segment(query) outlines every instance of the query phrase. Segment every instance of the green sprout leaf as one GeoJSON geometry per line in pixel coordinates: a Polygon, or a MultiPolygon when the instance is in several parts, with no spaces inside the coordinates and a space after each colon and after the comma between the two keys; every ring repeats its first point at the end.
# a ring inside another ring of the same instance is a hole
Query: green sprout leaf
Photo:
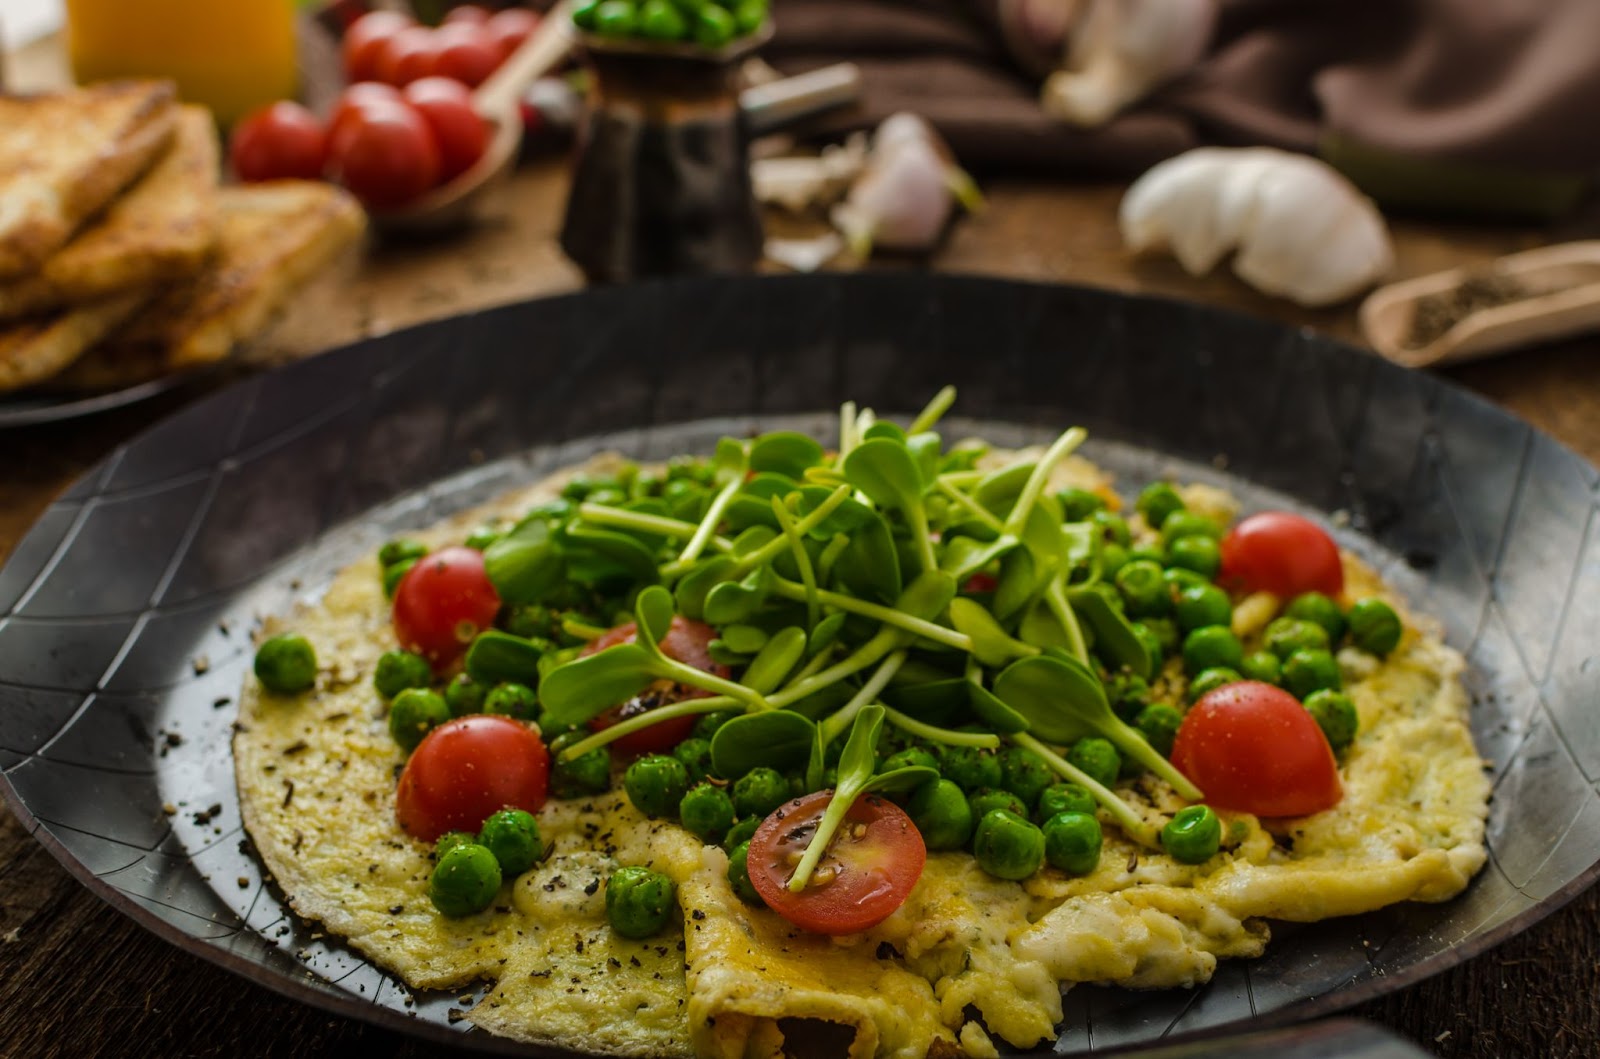
{"type": "Polygon", "coordinates": [[[503,603],[514,605],[537,603],[562,583],[565,575],[565,561],[546,521],[530,518],[512,532],[489,546],[484,553],[485,572],[503,603]]]}
{"type": "Polygon", "coordinates": [[[1146,647],[1136,634],[1128,620],[1101,593],[1088,589],[1068,590],[1067,597],[1072,609],[1081,616],[1093,633],[1097,651],[1112,669],[1125,668],[1134,675],[1148,680],[1153,674],[1158,660],[1152,659],[1146,647]]]}
{"type": "Polygon", "coordinates": [[[981,604],[969,598],[958,596],[949,603],[950,620],[955,629],[971,639],[971,654],[984,665],[996,668],[1002,667],[1016,659],[1039,654],[1039,648],[1011,637],[981,604]]]}
{"type": "Polygon", "coordinates": [[[787,709],[744,714],[731,719],[715,731],[711,741],[712,766],[718,775],[731,778],[741,777],[757,766],[786,771],[808,762],[816,737],[816,726],[804,717],[787,709]]]}
{"type": "Polygon", "coordinates": [[[780,474],[796,480],[802,479],[807,469],[823,462],[824,450],[820,444],[808,436],[794,432],[779,431],[764,434],[756,438],[752,444],[749,459],[750,466],[754,471],[780,474]]]}
{"type": "Polygon", "coordinates": [[[606,710],[637,695],[658,678],[655,655],[636,643],[616,645],[593,655],[575,659],[553,669],[545,676],[538,689],[544,723],[553,728],[579,727],[606,710]]]}
{"type": "Polygon", "coordinates": [[[674,615],[674,603],[671,593],[659,586],[651,586],[638,593],[635,604],[635,613],[640,643],[653,653],[659,652],[658,644],[668,635],[674,615]]]}
{"type": "Polygon", "coordinates": [[[769,638],[743,674],[742,683],[761,694],[767,694],[777,689],[805,654],[807,637],[803,629],[790,625],[780,630],[769,638]]]}

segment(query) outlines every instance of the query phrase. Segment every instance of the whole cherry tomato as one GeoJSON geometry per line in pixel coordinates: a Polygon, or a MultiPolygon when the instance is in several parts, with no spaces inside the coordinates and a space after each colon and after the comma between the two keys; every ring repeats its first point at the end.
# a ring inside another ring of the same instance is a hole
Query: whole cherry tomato
{"type": "Polygon", "coordinates": [[[510,8],[496,13],[489,18],[486,24],[492,39],[501,52],[502,59],[510,55],[536,30],[540,22],[540,17],[531,11],[521,8],[510,8]]]}
{"type": "Polygon", "coordinates": [[[330,175],[349,189],[368,206],[379,211],[404,205],[438,184],[441,167],[439,145],[430,125],[416,109],[404,102],[383,103],[376,101],[358,107],[352,115],[345,117],[329,140],[330,175]]]}
{"type": "Polygon", "coordinates": [[[465,23],[471,25],[481,25],[488,21],[491,13],[488,9],[475,5],[468,4],[454,7],[447,12],[442,20],[444,24],[465,23]]]}
{"type": "MultiPolygon", "coordinates": [[[[711,659],[707,646],[717,632],[704,623],[675,616],[660,647],[668,657],[721,677],[727,677],[730,670],[711,659]]],[[[698,720],[693,716],[669,719],[619,738],[610,745],[614,753],[627,757],[666,752],[689,736],[698,720]]],[[[611,708],[588,723],[592,730],[599,731],[650,710],[689,698],[704,697],[705,693],[691,688],[686,694],[678,688],[668,687],[647,691],[634,699],[611,708]]],[[[619,644],[635,642],[637,635],[636,623],[629,622],[612,629],[586,646],[582,653],[588,655],[619,644]]]]}
{"type": "Polygon", "coordinates": [[[484,25],[467,22],[454,22],[441,27],[436,34],[438,54],[434,72],[440,76],[450,78],[470,87],[480,86],[500,64],[503,57],[500,49],[484,25]]]}
{"type": "Polygon", "coordinates": [[[1268,591],[1285,600],[1312,590],[1336,597],[1343,589],[1343,569],[1337,545],[1321,527],[1306,518],[1286,512],[1264,512],[1247,517],[1231,528],[1220,544],[1221,566],[1217,581],[1229,588],[1247,591],[1268,591]]]}
{"type": "Polygon", "coordinates": [[[1226,684],[1202,696],[1187,712],[1176,736],[1170,761],[1204,792],[1205,801],[1212,806],[1268,817],[1301,816],[1333,807],[1343,794],[1334,755],[1320,727],[1301,703],[1285,690],[1253,680],[1226,684]]]}
{"type": "Polygon", "coordinates": [[[379,59],[392,37],[400,31],[417,25],[413,19],[400,13],[391,11],[373,11],[356,20],[343,35],[342,53],[346,79],[351,82],[374,80],[379,77],[379,59]]]}
{"type": "Polygon", "coordinates": [[[345,120],[366,105],[373,102],[390,103],[400,103],[404,101],[399,89],[379,81],[362,81],[348,86],[341,92],[329,116],[327,127],[330,139],[345,120]]]}
{"type": "Polygon", "coordinates": [[[230,144],[230,160],[235,173],[241,181],[250,182],[286,178],[317,179],[321,177],[326,161],[327,137],[323,125],[309,110],[297,103],[281,101],[257,110],[244,119],[234,131],[230,144]]]}
{"type": "Polygon", "coordinates": [[[438,32],[429,27],[418,25],[401,30],[389,38],[376,60],[376,79],[397,86],[403,86],[413,81],[436,73],[439,54],[438,32]]]}
{"type": "Polygon", "coordinates": [[[911,819],[896,805],[873,793],[856,798],[822,859],[811,882],[797,894],[787,888],[799,857],[809,843],[834,793],[823,790],[789,802],[769,815],[751,838],[747,864],[750,880],[765,903],[785,919],[804,930],[831,935],[861,932],[878,924],[900,907],[919,878],[926,859],[925,842],[911,819]]]}
{"type": "Polygon", "coordinates": [[[425,656],[436,670],[449,665],[465,651],[477,634],[492,625],[501,603],[485,572],[482,552],[454,545],[431,553],[418,560],[401,579],[395,591],[392,613],[394,629],[402,647],[425,656]]]}
{"type": "Polygon", "coordinates": [[[401,828],[413,837],[430,843],[448,831],[478,832],[487,817],[507,807],[536,813],[545,803],[548,788],[549,752],[536,732],[519,722],[502,716],[474,715],[451,720],[430,731],[412,753],[401,775],[396,793],[396,817],[401,828]]]}
{"type": "Polygon", "coordinates": [[[409,84],[403,91],[405,100],[419,112],[431,128],[439,147],[441,167],[440,180],[448,180],[471,168],[483,154],[488,143],[488,130],[485,121],[473,106],[471,94],[460,82],[444,77],[430,77],[409,84]]]}

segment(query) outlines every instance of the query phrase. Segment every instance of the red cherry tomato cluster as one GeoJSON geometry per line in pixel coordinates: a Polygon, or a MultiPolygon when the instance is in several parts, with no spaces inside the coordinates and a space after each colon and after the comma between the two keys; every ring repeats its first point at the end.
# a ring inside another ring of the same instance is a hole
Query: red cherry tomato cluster
{"type": "Polygon", "coordinates": [[[492,13],[481,7],[465,6],[452,9],[440,27],[421,26],[408,16],[392,11],[375,11],[353,22],[343,38],[343,60],[349,82],[376,81],[400,87],[428,77],[445,76],[473,88],[481,84],[536,28],[540,18],[531,11],[515,8],[492,13]]]}
{"type": "Polygon", "coordinates": [[[247,182],[294,177],[308,179],[326,176],[344,185],[373,210],[394,210],[471,168],[488,148],[488,126],[474,107],[470,91],[459,81],[432,76],[408,83],[402,90],[379,82],[358,82],[345,89],[326,124],[297,103],[279,101],[248,117],[234,133],[229,155],[238,178],[247,182]]]}

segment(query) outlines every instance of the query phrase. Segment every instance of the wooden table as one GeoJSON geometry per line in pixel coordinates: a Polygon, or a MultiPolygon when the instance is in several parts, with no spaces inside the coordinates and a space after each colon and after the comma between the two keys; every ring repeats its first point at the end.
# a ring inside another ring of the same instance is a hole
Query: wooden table
{"type": "MultiPolygon", "coordinates": [[[[20,1056],[112,1054],[340,1056],[368,1051],[415,1058],[438,1050],[302,1006],[166,945],[105,906],[70,878],[4,809],[0,809],[0,1054],[20,1056]]],[[[359,337],[490,304],[574,289],[582,282],[554,245],[565,188],[559,163],[525,166],[492,201],[476,230],[443,244],[384,248],[308,290],[253,351],[263,361],[305,355],[359,337]]],[[[1600,1056],[1600,890],[1592,890],[1522,935],[1471,963],[1355,1012],[1390,1026],[1439,1056],[1600,1056]]],[[[1194,281],[1167,261],[1132,261],[1123,253],[1113,220],[1118,187],[990,182],[991,208],[983,217],[963,222],[931,264],[936,269],[1084,283],[1198,299],[1356,338],[1352,309],[1305,311],[1255,295],[1225,274],[1194,281]]],[[[86,421],[0,433],[0,556],[8,554],[37,515],[85,468],[193,395],[179,394],[86,421]]],[[[1598,463],[1600,459],[1600,342],[1591,339],[1450,371],[1448,376],[1498,401],[1598,463]]],[[[1400,222],[1395,225],[1401,275],[1412,275],[1596,230],[1591,217],[1548,231],[1400,222]]]]}

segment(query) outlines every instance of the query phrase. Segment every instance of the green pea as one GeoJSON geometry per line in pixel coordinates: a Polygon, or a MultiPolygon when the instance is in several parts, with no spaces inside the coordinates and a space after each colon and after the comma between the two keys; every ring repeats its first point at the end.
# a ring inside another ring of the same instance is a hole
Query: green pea
{"type": "Polygon", "coordinates": [[[899,768],[917,766],[937,770],[939,766],[938,760],[932,752],[920,747],[909,747],[894,753],[884,760],[878,771],[889,772],[899,768]]]}
{"type": "Polygon", "coordinates": [[[1077,783],[1058,782],[1045,789],[1040,796],[1035,819],[1041,823],[1060,813],[1069,812],[1094,814],[1097,808],[1097,802],[1088,789],[1077,783]]]}
{"type": "Polygon", "coordinates": [[[946,778],[954,782],[965,791],[973,791],[987,787],[999,787],[1003,781],[1000,762],[993,751],[972,747],[944,746],[939,749],[940,772],[946,778]]]}
{"type": "Polygon", "coordinates": [[[572,11],[572,21],[579,28],[587,32],[593,32],[597,29],[599,2],[595,0],[578,4],[572,11]]]}
{"type": "Polygon", "coordinates": [[[650,817],[666,817],[675,815],[679,804],[688,788],[687,770],[676,757],[658,754],[639,758],[628,767],[624,775],[624,787],[631,802],[643,814],[650,817]]]}
{"type": "Polygon", "coordinates": [[[1147,618],[1135,624],[1135,632],[1141,624],[1155,639],[1161,651],[1155,656],[1158,660],[1161,656],[1176,652],[1181,641],[1180,633],[1174,621],[1168,618],[1147,618]]]}
{"type": "Polygon", "coordinates": [[[556,634],[560,624],[560,617],[542,604],[527,604],[512,607],[507,612],[503,622],[506,631],[518,636],[529,639],[546,639],[556,634]]]}
{"type": "MultiPolygon", "coordinates": [[[[1016,796],[1027,809],[1036,805],[1041,792],[1055,781],[1055,776],[1043,759],[1032,751],[1021,747],[1011,746],[1001,751],[998,755],[1001,768],[1001,786],[1016,796]]],[[[1025,811],[1022,815],[1030,815],[1025,811]]]]}
{"type": "Polygon", "coordinates": [[[1391,606],[1379,599],[1366,599],[1356,602],[1351,608],[1347,617],[1352,642],[1361,649],[1379,657],[1385,657],[1398,646],[1402,632],[1402,624],[1398,615],[1391,606]]]}
{"type": "Polygon", "coordinates": [[[1178,595],[1173,609],[1178,626],[1186,632],[1206,626],[1230,626],[1233,608],[1228,594],[1217,586],[1208,583],[1184,588],[1178,595]]]}
{"type": "Polygon", "coordinates": [[[1042,830],[1045,843],[1045,859],[1054,867],[1071,875],[1086,875],[1094,871],[1099,862],[1103,845],[1103,833],[1098,820],[1092,813],[1078,812],[1061,812],[1050,817],[1044,824],[1042,830]]]}
{"type": "Polygon", "coordinates": [[[494,687],[486,696],[483,706],[483,713],[525,719],[535,716],[538,709],[538,695],[530,688],[517,682],[502,682],[494,687]]]}
{"type": "Polygon", "coordinates": [[[1129,551],[1129,563],[1142,561],[1154,564],[1158,569],[1165,565],[1166,557],[1164,549],[1158,544],[1149,544],[1134,548],[1129,551]]]}
{"type": "Polygon", "coordinates": [[[1153,627],[1153,623],[1168,619],[1150,619],[1145,622],[1135,622],[1130,625],[1131,629],[1155,664],[1159,666],[1167,651],[1162,639],[1153,627]]]}
{"type": "Polygon", "coordinates": [[[969,801],[958,785],[945,778],[918,786],[905,808],[920,832],[928,851],[945,851],[965,848],[973,833],[974,819],[969,801]]]}
{"type": "Polygon", "coordinates": [[[1069,522],[1079,522],[1087,520],[1097,511],[1104,510],[1107,505],[1105,499],[1095,492],[1077,487],[1069,487],[1059,491],[1055,495],[1062,508],[1064,521],[1069,522]]]}
{"type": "Polygon", "coordinates": [[[1193,703],[1211,691],[1228,684],[1239,682],[1243,678],[1239,672],[1229,667],[1213,667],[1201,671],[1190,682],[1187,693],[1187,700],[1193,703]]]}
{"type": "Polygon", "coordinates": [[[1267,650],[1260,650],[1245,656],[1239,670],[1240,674],[1246,679],[1277,685],[1281,678],[1281,663],[1278,656],[1267,650]]]}
{"type": "Polygon", "coordinates": [[[767,0],[742,0],[734,8],[735,21],[739,35],[745,35],[756,31],[767,19],[769,8],[767,0]]]}
{"type": "Polygon", "coordinates": [[[493,854],[504,876],[517,876],[531,868],[544,856],[544,847],[537,822],[531,814],[521,809],[503,809],[493,814],[484,822],[476,841],[493,854]]]}
{"type": "Polygon", "coordinates": [[[1125,599],[1128,614],[1135,617],[1156,616],[1162,615],[1171,610],[1172,602],[1159,564],[1147,559],[1133,559],[1121,568],[1115,576],[1116,587],[1125,599]]]}
{"type": "Polygon", "coordinates": [[[1101,552],[1101,572],[1103,577],[1112,578],[1129,560],[1128,550],[1122,545],[1109,541],[1103,544],[1101,552]]]}
{"type": "Polygon", "coordinates": [[[723,789],[709,783],[702,782],[693,787],[683,796],[678,807],[679,817],[684,827],[705,842],[712,843],[720,842],[734,824],[735,816],[733,801],[723,789]]]}
{"type": "Polygon", "coordinates": [[[729,855],[729,863],[726,877],[735,894],[745,903],[760,906],[764,904],[758,892],[750,881],[748,870],[749,841],[746,840],[733,848],[729,855]]]}
{"type": "Polygon", "coordinates": [[[444,698],[452,716],[459,717],[483,712],[483,708],[487,693],[487,689],[464,672],[453,677],[444,690],[444,698]]]}
{"type": "MultiPolygon", "coordinates": [[[[622,488],[615,487],[603,487],[591,492],[584,502],[607,506],[618,506],[627,502],[628,497],[622,488]]],[[[634,20],[634,31],[638,32],[638,13],[635,9],[634,20]]]]}
{"type": "Polygon", "coordinates": [[[1106,540],[1113,542],[1125,548],[1129,546],[1131,539],[1131,535],[1126,521],[1119,516],[1107,510],[1101,510],[1093,513],[1090,520],[1099,527],[1106,540]]]}
{"type": "Polygon", "coordinates": [[[1014,880],[1026,879],[1038,871],[1045,859],[1045,838],[1040,828],[1019,816],[1001,808],[989,812],[979,819],[973,835],[973,852],[979,867],[986,872],[999,878],[1014,880]]]}
{"type": "Polygon", "coordinates": [[[1167,517],[1159,526],[1163,543],[1169,546],[1179,540],[1197,536],[1215,540],[1221,537],[1222,529],[1216,521],[1208,516],[1188,511],[1176,511],[1167,517]]]}
{"type": "Polygon", "coordinates": [[[1141,711],[1135,721],[1135,726],[1154,749],[1164,757],[1170,756],[1175,737],[1183,719],[1178,710],[1167,704],[1152,704],[1141,711]]]}
{"type": "Polygon", "coordinates": [[[1345,616],[1338,603],[1323,593],[1314,591],[1301,594],[1293,599],[1285,609],[1284,614],[1289,617],[1310,621],[1322,627],[1327,634],[1331,643],[1335,643],[1344,635],[1347,625],[1345,616]]]}
{"type": "MultiPolygon", "coordinates": [[[[637,10],[631,0],[604,0],[597,8],[595,19],[595,32],[605,36],[622,37],[634,35],[637,28],[637,10]]],[[[581,496],[567,496],[570,500],[587,500],[595,490],[591,490],[581,496]]],[[[563,496],[569,495],[564,491],[563,496]]]]}
{"type": "Polygon", "coordinates": [[[1028,807],[1014,794],[1007,790],[985,788],[967,795],[973,819],[980,820],[989,812],[998,809],[1005,810],[1020,817],[1026,818],[1029,814],[1028,807]]]}
{"type": "Polygon", "coordinates": [[[725,850],[731,851],[750,840],[763,821],[763,818],[750,816],[739,820],[728,830],[721,844],[725,850]]]}
{"type": "Polygon", "coordinates": [[[694,737],[681,741],[672,751],[673,756],[683,763],[690,782],[697,783],[708,778],[712,771],[711,762],[711,745],[709,739],[694,737]]]}
{"type": "Polygon", "coordinates": [[[1206,669],[1222,667],[1236,670],[1243,662],[1243,648],[1239,640],[1226,625],[1211,625],[1194,629],[1184,638],[1183,655],[1186,672],[1196,674],[1206,669]]]}
{"type": "Polygon", "coordinates": [[[732,795],[734,806],[739,815],[763,818],[790,799],[789,785],[782,775],[772,768],[759,767],[752,770],[733,784],[732,795]]]}
{"type": "Polygon", "coordinates": [[[1359,727],[1359,716],[1353,701],[1341,692],[1329,689],[1320,689],[1305,697],[1304,704],[1323,732],[1333,750],[1341,751],[1353,741],[1359,727]]]}
{"type": "Polygon", "coordinates": [[[1161,529],[1170,515],[1185,510],[1185,503],[1172,484],[1167,481],[1157,481],[1146,486],[1138,496],[1135,506],[1139,513],[1144,516],[1146,524],[1155,529],[1161,529]]]}
{"type": "Polygon", "coordinates": [[[385,700],[391,699],[400,692],[409,688],[426,688],[431,684],[432,670],[427,660],[420,655],[405,650],[391,650],[383,653],[375,666],[373,682],[378,694],[385,700]]]}
{"type": "Polygon", "coordinates": [[[1187,864],[1202,864],[1216,854],[1220,848],[1221,832],[1220,820],[1208,805],[1192,805],[1181,810],[1165,825],[1160,834],[1160,840],[1167,853],[1179,862],[1187,864]]]}
{"type": "Polygon", "coordinates": [[[737,31],[737,25],[732,15],[724,8],[709,4],[698,13],[694,29],[694,40],[703,47],[714,49],[722,47],[732,40],[737,31]]]}
{"type": "Polygon", "coordinates": [[[399,693],[391,702],[388,717],[388,729],[396,744],[409,755],[430,730],[450,720],[451,714],[442,696],[428,689],[410,688],[399,693]]]}
{"type": "Polygon", "coordinates": [[[296,694],[310,689],[315,682],[317,664],[313,648],[304,637],[293,633],[283,633],[271,637],[261,643],[254,656],[253,669],[258,680],[268,691],[279,694],[296,694]]]}
{"type": "Polygon", "coordinates": [[[1104,786],[1109,787],[1115,783],[1121,768],[1121,756],[1111,741],[1098,737],[1086,737],[1073,744],[1067,755],[1067,761],[1104,786]]]}
{"type": "MultiPolygon", "coordinates": [[[[1102,580],[1085,586],[1084,590],[1096,594],[1106,601],[1109,606],[1119,613],[1123,613],[1126,609],[1126,602],[1121,592],[1110,581],[1102,580]]],[[[1126,566],[1126,560],[1122,565],[1126,566]]]]}
{"type": "Polygon", "coordinates": [[[552,757],[551,776],[551,791],[558,797],[569,798],[604,792],[611,786],[612,759],[609,749],[603,746],[590,751],[572,760],[563,760],[562,753],[565,749],[587,737],[589,733],[582,731],[569,731],[556,736],[550,743],[552,757]]]}
{"type": "Polygon", "coordinates": [[[386,568],[403,561],[417,559],[427,554],[429,550],[426,544],[414,539],[396,538],[387,542],[380,547],[377,557],[380,567],[386,568]]]}
{"type": "Polygon", "coordinates": [[[393,598],[400,582],[409,571],[419,560],[415,558],[407,558],[382,568],[382,585],[386,598],[393,598]]]}
{"type": "Polygon", "coordinates": [[[469,842],[455,846],[440,857],[429,879],[428,894],[435,908],[446,917],[456,918],[474,914],[488,908],[497,896],[502,880],[500,866],[493,853],[481,845],[469,842]]]}
{"type": "Polygon", "coordinates": [[[613,931],[625,938],[641,939],[653,936],[665,928],[677,909],[675,883],[665,875],[640,866],[623,866],[613,872],[606,885],[605,905],[608,920],[613,931]]]}
{"type": "Polygon", "coordinates": [[[697,721],[692,732],[693,737],[710,740],[717,730],[734,718],[742,715],[742,711],[736,710],[725,710],[702,715],[697,721]]]}
{"type": "Polygon", "coordinates": [[[477,527],[469,533],[464,542],[465,547],[482,552],[500,539],[504,534],[498,526],[491,524],[485,524],[477,527]]]}
{"type": "Polygon", "coordinates": [[[1189,536],[1173,541],[1167,550],[1166,561],[1170,568],[1186,569],[1209,578],[1215,577],[1220,569],[1221,561],[1219,544],[1215,539],[1203,536],[1189,536]]]}
{"type": "Polygon", "coordinates": [[[1303,649],[1293,653],[1283,663],[1282,677],[1285,688],[1303,701],[1314,692],[1325,689],[1338,691],[1343,685],[1338,663],[1329,651],[1317,649],[1303,649]]]}
{"type": "Polygon", "coordinates": [[[1125,672],[1119,672],[1111,675],[1105,683],[1105,688],[1108,700],[1117,716],[1124,721],[1129,721],[1139,713],[1151,700],[1148,682],[1142,678],[1125,672]]]}
{"type": "Polygon", "coordinates": [[[460,845],[476,843],[476,837],[472,833],[463,831],[451,831],[443,834],[435,841],[434,858],[436,862],[452,849],[460,845]]]}
{"type": "Polygon", "coordinates": [[[1330,644],[1326,631],[1316,623],[1291,617],[1281,616],[1270,621],[1264,632],[1264,646],[1282,660],[1300,649],[1327,649],[1330,644]]]}
{"type": "Polygon", "coordinates": [[[1176,595],[1185,589],[1195,586],[1204,586],[1212,583],[1209,577],[1198,572],[1181,566],[1169,565],[1163,572],[1163,576],[1172,592],[1176,595]]]}
{"type": "Polygon", "coordinates": [[[640,31],[644,36],[652,39],[668,41],[681,39],[687,35],[688,23],[680,11],[668,0],[647,0],[640,10],[640,31]]]}
{"type": "MultiPolygon", "coordinates": [[[[576,474],[563,487],[560,495],[564,499],[575,503],[585,501],[591,493],[600,488],[614,487],[618,484],[616,480],[608,476],[596,476],[585,474],[576,474]]],[[[601,12],[597,11],[597,21],[601,12]]]]}

